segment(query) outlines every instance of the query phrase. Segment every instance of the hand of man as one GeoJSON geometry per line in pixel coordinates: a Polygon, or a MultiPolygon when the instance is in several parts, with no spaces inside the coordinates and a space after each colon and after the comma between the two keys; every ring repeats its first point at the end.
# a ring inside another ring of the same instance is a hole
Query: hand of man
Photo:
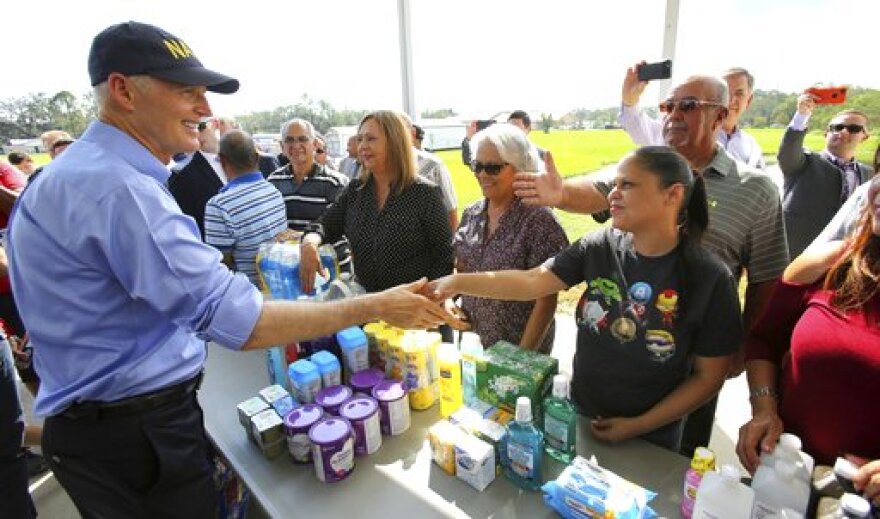
{"type": "Polygon", "coordinates": [[[441,303],[457,295],[458,295],[454,286],[456,275],[448,275],[428,282],[422,292],[423,295],[437,303],[441,303]]]}
{"type": "Polygon", "coordinates": [[[760,462],[760,453],[765,452],[772,452],[776,445],[779,437],[784,431],[783,423],[776,412],[766,411],[755,415],[752,419],[740,428],[736,451],[740,461],[749,473],[754,474],[760,462]]]}
{"type": "Polygon", "coordinates": [[[528,205],[556,207],[561,207],[564,196],[564,182],[556,167],[552,152],[545,150],[544,161],[547,171],[543,173],[535,173],[521,172],[516,174],[513,186],[515,191],[515,195],[528,205]]]}
{"type": "Polygon", "coordinates": [[[797,99],[797,112],[802,115],[806,116],[810,116],[815,108],[818,97],[812,94],[804,93],[799,95],[797,99]]]}
{"type": "Polygon", "coordinates": [[[460,326],[460,320],[445,310],[443,306],[423,296],[427,283],[427,279],[423,278],[417,281],[388,289],[378,294],[378,302],[379,318],[397,327],[408,329],[430,329],[444,323],[454,326],[460,326]]]}
{"type": "Polygon", "coordinates": [[[647,64],[644,60],[628,68],[626,72],[622,87],[622,101],[624,105],[628,107],[637,106],[641,96],[648,84],[648,81],[640,81],[638,78],[638,68],[647,64]]]}

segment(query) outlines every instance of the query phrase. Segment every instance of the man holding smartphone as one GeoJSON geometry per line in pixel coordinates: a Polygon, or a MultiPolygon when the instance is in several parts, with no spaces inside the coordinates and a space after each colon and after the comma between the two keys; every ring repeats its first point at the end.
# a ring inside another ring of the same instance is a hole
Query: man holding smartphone
{"type": "Polygon", "coordinates": [[[830,221],[858,186],[869,180],[873,174],[871,167],[855,160],[857,146],[869,138],[867,116],[862,112],[850,109],[839,112],[831,120],[825,132],[826,146],[819,154],[804,149],[803,144],[807,131],[807,124],[817,103],[818,97],[810,93],[805,93],[798,96],[797,109],[781,141],[778,153],[778,160],[784,179],[783,208],[788,238],[789,255],[793,260],[805,249],[830,221]]]}
{"type": "MultiPolygon", "coordinates": [[[[742,131],[738,125],[739,119],[751,103],[753,94],[754,78],[745,68],[730,68],[721,75],[728,84],[729,96],[728,114],[718,131],[717,142],[736,159],[758,169],[763,169],[765,165],[762,152],[756,140],[750,135],[742,131]]],[[[635,143],[641,145],[663,145],[662,126],[660,121],[652,118],[638,108],[639,100],[650,79],[663,79],[663,76],[641,75],[647,79],[642,79],[639,73],[642,68],[660,64],[648,64],[643,61],[627,69],[622,88],[622,104],[618,120],[621,126],[630,136],[635,143]]],[[[657,70],[672,70],[664,67],[657,70]]]]}

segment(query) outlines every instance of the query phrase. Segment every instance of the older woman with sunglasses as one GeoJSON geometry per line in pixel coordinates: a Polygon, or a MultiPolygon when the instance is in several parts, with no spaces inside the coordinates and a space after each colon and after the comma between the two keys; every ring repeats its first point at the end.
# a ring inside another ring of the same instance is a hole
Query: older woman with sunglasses
{"type": "MultiPolygon", "coordinates": [[[[527,206],[514,195],[513,184],[515,174],[522,171],[537,171],[544,168],[535,148],[520,129],[510,124],[495,124],[475,134],[469,143],[476,156],[471,166],[485,198],[466,208],[453,242],[457,271],[462,273],[512,269],[528,269],[538,266],[568,246],[568,239],[552,211],[545,207],[527,206]]],[[[503,301],[463,296],[462,307],[473,329],[487,346],[505,339],[526,349],[534,349],[547,353],[551,350],[555,334],[554,315],[558,294],[552,293],[531,301],[503,301]]]]}
{"type": "Polygon", "coordinates": [[[805,450],[820,463],[831,464],[838,456],[847,456],[863,465],[855,479],[857,487],[880,505],[880,444],[877,433],[880,428],[876,399],[880,389],[880,249],[880,178],[875,177],[869,186],[866,202],[853,237],[812,246],[789,266],[767,306],[767,311],[750,333],[746,342],[746,364],[751,392],[752,418],[740,430],[737,452],[746,470],[755,471],[761,453],[772,450],[780,434],[789,431],[801,437],[805,450]]]}
{"type": "MultiPolygon", "coordinates": [[[[577,309],[578,331],[571,392],[581,413],[592,418],[591,433],[601,440],[616,442],[638,436],[675,451],[679,448],[684,417],[716,394],[726,378],[732,354],[738,350],[742,334],[739,304],[731,273],[721,261],[701,247],[700,239],[708,224],[708,204],[702,177],[695,177],[685,159],[668,147],[643,147],[621,161],[609,198],[613,228],[592,232],[541,266],[529,269],[460,274],[438,280],[430,285],[436,299],[462,294],[506,300],[527,301],[553,294],[584,281],[587,285],[584,299],[577,309]]],[[[544,154],[548,171],[556,173],[551,153],[544,154]]]]}
{"type": "Polygon", "coordinates": [[[309,226],[302,240],[300,278],[304,291],[313,289],[315,276],[321,267],[317,250],[321,243],[332,243],[346,235],[351,246],[355,277],[370,293],[424,278],[434,279],[453,272],[452,234],[439,187],[419,177],[408,128],[396,112],[378,111],[366,115],[360,123],[358,133],[358,151],[362,166],[358,177],[351,181],[315,224],[309,226]]]}

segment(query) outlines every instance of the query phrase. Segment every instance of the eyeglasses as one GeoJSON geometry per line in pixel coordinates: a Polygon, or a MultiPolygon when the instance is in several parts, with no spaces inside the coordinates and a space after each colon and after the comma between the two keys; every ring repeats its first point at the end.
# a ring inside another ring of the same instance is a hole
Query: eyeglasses
{"type": "Polygon", "coordinates": [[[304,136],[286,136],[283,141],[285,145],[286,144],[291,145],[297,143],[304,144],[308,143],[312,140],[310,137],[302,135],[304,136]]]}
{"type": "Polygon", "coordinates": [[[845,129],[851,134],[856,134],[860,133],[864,130],[864,126],[857,124],[829,124],[828,130],[834,132],[840,132],[845,129]]]}
{"type": "Polygon", "coordinates": [[[509,163],[496,164],[490,163],[484,163],[477,161],[473,161],[471,164],[471,168],[474,173],[478,174],[484,171],[489,175],[498,175],[505,166],[509,165],[509,163]]]}
{"type": "Polygon", "coordinates": [[[324,154],[325,152],[325,150],[323,149],[316,149],[315,152],[317,154],[324,154]]]}
{"type": "Polygon", "coordinates": [[[690,97],[686,97],[678,100],[672,99],[667,99],[659,104],[659,110],[663,113],[672,113],[676,107],[682,112],[686,113],[701,107],[710,106],[724,106],[722,103],[709,101],[705,101],[690,97]]]}

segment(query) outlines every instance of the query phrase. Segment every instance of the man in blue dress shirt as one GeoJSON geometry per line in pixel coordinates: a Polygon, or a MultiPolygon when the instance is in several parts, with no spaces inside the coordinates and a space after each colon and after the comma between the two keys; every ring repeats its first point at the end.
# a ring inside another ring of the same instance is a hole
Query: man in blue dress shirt
{"type": "Polygon", "coordinates": [[[89,57],[89,70],[100,118],[23,192],[14,211],[7,240],[14,293],[34,345],[36,369],[43,380],[35,402],[35,413],[46,417],[42,447],[52,469],[84,517],[213,517],[215,496],[210,476],[202,412],[195,397],[209,339],[231,349],[253,349],[331,333],[354,323],[380,319],[411,327],[432,327],[448,318],[443,310],[418,294],[425,281],[354,299],[322,304],[286,301],[266,302],[244,275],[234,275],[222,264],[219,251],[202,243],[194,219],[183,215],[165,187],[171,155],[198,149],[198,122],[212,115],[205,92],[234,93],[239,81],[204,68],[184,41],[156,27],[130,21],[107,28],[94,38],[89,57]]]}

